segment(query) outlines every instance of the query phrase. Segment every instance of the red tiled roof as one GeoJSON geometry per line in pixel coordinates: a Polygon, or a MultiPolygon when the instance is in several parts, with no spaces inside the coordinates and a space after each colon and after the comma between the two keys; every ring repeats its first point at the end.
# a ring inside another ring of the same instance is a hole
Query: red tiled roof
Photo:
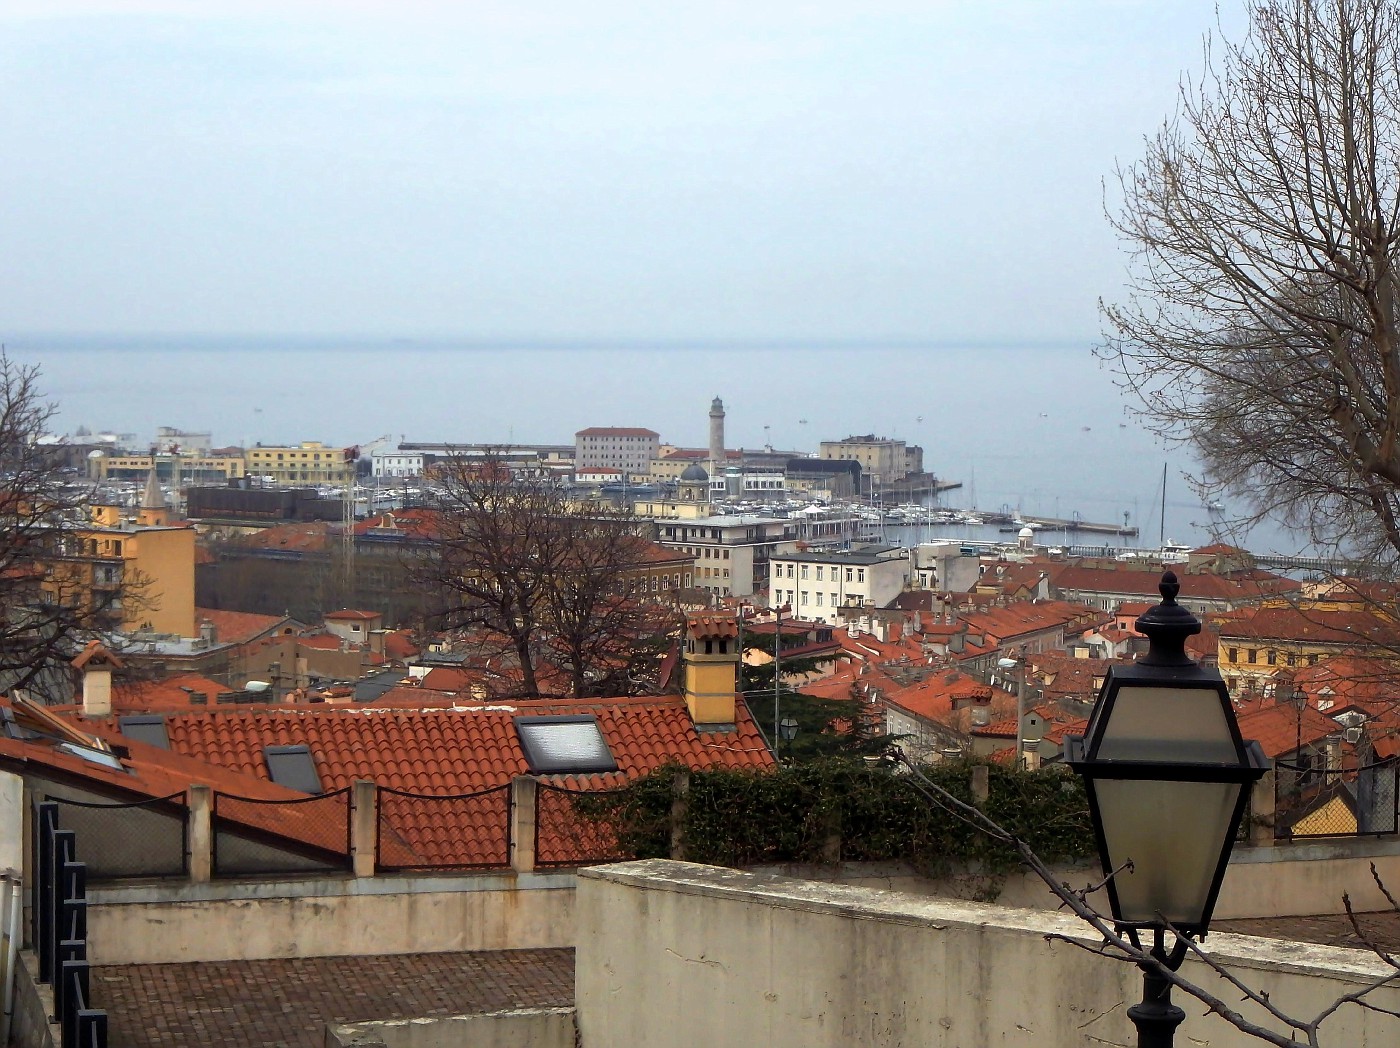
{"type": "Polygon", "coordinates": [[[528,770],[512,721],[518,715],[593,714],[619,766],[619,773],[574,777],[576,784],[605,789],[674,761],[694,767],[771,767],[771,756],[755,724],[742,707],[734,733],[700,733],[694,728],[682,698],[676,696],[583,701],[533,701],[508,704],[464,704],[445,709],[234,707],[174,716],[166,721],[172,749],[222,767],[265,778],[267,773],[261,749],[267,745],[305,744],[312,750],[323,785],[332,790],[368,778],[395,789],[439,793],[474,791],[503,785],[528,770]]]}
{"type": "MultiPolygon", "coordinates": [[[[1156,566],[1145,570],[1134,565],[1115,568],[1103,568],[1071,563],[1048,562],[1047,567],[1052,585],[1059,590],[1100,592],[1114,594],[1132,594],[1158,598],[1162,571],[1156,566]]],[[[1200,573],[1180,575],[1182,596],[1239,602],[1256,601],[1267,596],[1298,592],[1302,585],[1294,580],[1262,571],[1248,571],[1228,574],[1200,573]]]]}
{"type": "Polygon", "coordinates": [[[316,521],[281,524],[232,540],[231,545],[244,548],[288,550],[299,552],[323,552],[331,547],[331,526],[328,522],[316,521]]]}
{"type": "Polygon", "coordinates": [[[1294,753],[1300,745],[1307,746],[1341,730],[1337,722],[1308,705],[1297,707],[1290,703],[1266,706],[1240,715],[1238,722],[1242,739],[1258,741],[1266,756],[1273,758],[1294,753]]]}
{"type": "Polygon", "coordinates": [[[386,656],[391,659],[402,662],[413,658],[420,654],[420,649],[411,636],[407,631],[398,630],[386,633],[384,640],[384,651],[386,656]]]}
{"type": "Polygon", "coordinates": [[[168,708],[188,708],[191,704],[191,693],[203,695],[211,704],[219,693],[234,690],[231,686],[196,673],[182,673],[157,681],[134,681],[115,683],[112,692],[113,711],[154,710],[168,708]]]}
{"type": "Polygon", "coordinates": [[[733,616],[701,614],[689,616],[687,620],[687,631],[698,639],[717,639],[738,638],[738,622],[733,616]]]}
{"type": "Polygon", "coordinates": [[[196,607],[196,621],[205,621],[214,625],[216,632],[216,644],[243,644],[269,633],[290,620],[285,616],[267,615],[196,607]]]}
{"type": "MultiPolygon", "coordinates": [[[[166,716],[170,752],[122,739],[133,755],[125,772],[110,771],[42,745],[0,738],[0,757],[34,759],[139,795],[157,797],[180,792],[193,782],[207,783],[223,794],[258,799],[288,799],[305,796],[271,783],[263,751],[268,745],[307,745],[324,789],[335,792],[362,778],[404,792],[439,795],[477,793],[503,787],[528,768],[512,719],[518,715],[592,714],[620,769],[615,773],[550,777],[554,784],[575,789],[604,790],[674,762],[694,768],[771,769],[773,758],[746,707],[740,703],[733,732],[698,732],[680,696],[424,707],[424,699],[452,702],[451,696],[414,694],[416,708],[383,699],[373,707],[232,706],[166,716]]],[[[393,831],[387,839],[403,865],[449,863],[476,865],[504,862],[505,802],[467,807],[381,794],[381,815],[393,831]]],[[[345,852],[344,822],[306,809],[344,803],[338,797],[323,803],[285,806],[238,804],[223,808],[248,824],[319,847],[345,852]]],[[[68,715],[78,728],[115,741],[120,737],[112,720],[68,715]]],[[[542,839],[540,847],[570,848],[570,842],[542,839]]]]}
{"type": "Polygon", "coordinates": [[[1248,610],[1221,623],[1219,632],[1222,639],[1271,640],[1367,647],[1381,644],[1392,647],[1400,640],[1400,628],[1366,611],[1338,611],[1306,610],[1288,606],[1271,606],[1248,610]]]}

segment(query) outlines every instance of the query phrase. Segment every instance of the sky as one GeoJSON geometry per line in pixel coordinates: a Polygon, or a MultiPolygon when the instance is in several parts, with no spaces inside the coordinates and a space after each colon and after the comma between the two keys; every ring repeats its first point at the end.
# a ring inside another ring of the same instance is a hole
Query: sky
{"type": "MultiPolygon", "coordinates": [[[[1092,341],[1099,330],[1097,300],[1120,293],[1126,261],[1103,214],[1116,165],[1130,163],[1173,107],[1179,76],[1200,66],[1203,34],[1216,24],[1215,0],[919,0],[858,4],[810,0],[680,3],[395,0],[0,0],[0,341],[35,333],[371,335],[525,341],[1018,342],[1092,341]]],[[[1219,19],[1236,36],[1240,14],[1228,0],[1219,19]]]]}

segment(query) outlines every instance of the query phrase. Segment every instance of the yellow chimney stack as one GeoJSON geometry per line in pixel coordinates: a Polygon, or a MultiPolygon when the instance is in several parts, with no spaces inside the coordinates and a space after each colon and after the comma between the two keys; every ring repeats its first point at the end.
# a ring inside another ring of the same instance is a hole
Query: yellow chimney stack
{"type": "Polygon", "coordinates": [[[696,615],[688,618],[683,658],[684,670],[684,698],[693,721],[697,726],[720,725],[733,725],[736,719],[737,677],[740,656],[738,623],[734,617],[722,615],[696,615]]]}

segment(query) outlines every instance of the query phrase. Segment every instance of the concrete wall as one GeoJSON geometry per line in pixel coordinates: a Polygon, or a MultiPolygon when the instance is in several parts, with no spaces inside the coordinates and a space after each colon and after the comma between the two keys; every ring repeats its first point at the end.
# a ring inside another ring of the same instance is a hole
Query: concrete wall
{"type": "MultiPolygon", "coordinates": [[[[1400,895],[1400,839],[1357,838],[1274,847],[1235,849],[1214,914],[1220,919],[1345,913],[1343,893],[1350,895],[1354,909],[1361,912],[1390,909],[1370,872],[1371,863],[1393,893],[1400,895]]],[[[1059,903],[1042,881],[1030,874],[1017,873],[1000,879],[971,873],[935,880],[921,876],[903,863],[844,863],[829,866],[799,865],[764,867],[755,872],[848,885],[892,890],[943,898],[994,901],[997,905],[1057,910],[1059,903]]],[[[1054,868],[1055,879],[1080,888],[1102,877],[1096,862],[1054,868]]]]}
{"type": "Polygon", "coordinates": [[[89,889],[89,958],[95,965],[563,947],[574,944],[574,877],[570,874],[476,875],[434,877],[323,878],[104,886],[89,889]]]}
{"type": "MultiPolygon", "coordinates": [[[[1045,937],[1055,933],[1092,947],[1083,925],[1064,915],[781,879],[660,860],[582,870],[579,881],[576,1007],[583,1048],[713,1048],[717,1045],[763,1044],[764,1048],[890,1047],[979,1048],[992,1045],[1081,1046],[1133,1043],[1134,1033],[1123,1006],[1141,998],[1141,976],[1133,967],[1045,937]]],[[[1357,951],[1216,934],[1208,939],[1212,954],[1283,1009],[1311,1016],[1337,997],[1389,971],[1373,956],[1357,951]]],[[[1400,1020],[1350,1007],[1328,1019],[1326,1044],[1390,1044],[1400,1030],[1400,1020]]],[[[1243,1048],[1259,1044],[1190,1000],[1178,1043],[1209,1043],[1212,1048],[1243,1048]]],[[[1197,962],[1182,970],[1258,1021],[1266,1017],[1197,962]]],[[[1391,988],[1377,993],[1377,1005],[1400,1008],[1400,990],[1391,988]]]]}
{"type": "Polygon", "coordinates": [[[11,1044],[19,1048],[57,1048],[61,1037],[59,1024],[47,1021],[53,1011],[53,1001],[51,989],[48,985],[35,982],[39,960],[33,952],[26,950],[18,954],[13,1020],[11,1030],[11,1044]]]}
{"type": "Polygon", "coordinates": [[[464,1048],[575,1048],[574,1008],[532,1008],[468,1015],[365,1022],[326,1026],[325,1048],[464,1048]]]}

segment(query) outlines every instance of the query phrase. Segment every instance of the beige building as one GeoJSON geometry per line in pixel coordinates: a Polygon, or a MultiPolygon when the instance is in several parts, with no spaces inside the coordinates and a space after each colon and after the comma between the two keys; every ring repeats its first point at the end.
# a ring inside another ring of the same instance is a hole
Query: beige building
{"type": "Polygon", "coordinates": [[[176,484],[201,483],[220,483],[245,476],[245,458],[237,455],[215,455],[204,453],[160,453],[153,455],[116,455],[95,451],[89,455],[87,472],[90,479],[101,480],[141,480],[154,469],[161,482],[176,484]]]}
{"type": "Polygon", "coordinates": [[[887,485],[903,479],[910,474],[923,472],[923,451],[921,447],[907,445],[904,441],[867,434],[859,436],[850,436],[838,441],[823,441],[820,446],[819,457],[826,460],[858,462],[864,473],[866,485],[887,485]]]}
{"type": "Polygon", "coordinates": [[[591,427],[577,432],[574,463],[575,470],[603,467],[621,469],[630,474],[648,474],[652,460],[657,454],[659,434],[649,429],[628,427],[591,427]]]}
{"type": "Polygon", "coordinates": [[[344,485],[353,481],[355,463],[346,461],[344,448],[330,447],[318,441],[305,441],[295,446],[265,446],[260,444],[245,451],[247,473],[255,477],[272,478],[267,482],[280,487],[305,486],[315,484],[344,485]]]}

